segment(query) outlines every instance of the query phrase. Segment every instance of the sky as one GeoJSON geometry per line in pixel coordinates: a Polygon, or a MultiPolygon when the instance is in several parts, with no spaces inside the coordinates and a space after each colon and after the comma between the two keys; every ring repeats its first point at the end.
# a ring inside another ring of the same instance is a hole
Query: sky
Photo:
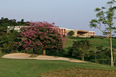
{"type": "Polygon", "coordinates": [[[54,22],[56,26],[72,29],[82,30],[86,30],[95,31],[96,36],[97,35],[101,35],[101,33],[98,29],[92,28],[90,28],[89,24],[90,20],[96,18],[96,12],[93,10],[97,7],[99,7],[106,6],[106,2],[110,0],[0,0],[0,18],[3,17],[11,19],[14,19],[19,20],[24,19],[26,21],[31,21],[35,22],[40,21],[46,21],[50,23],[54,22]]]}

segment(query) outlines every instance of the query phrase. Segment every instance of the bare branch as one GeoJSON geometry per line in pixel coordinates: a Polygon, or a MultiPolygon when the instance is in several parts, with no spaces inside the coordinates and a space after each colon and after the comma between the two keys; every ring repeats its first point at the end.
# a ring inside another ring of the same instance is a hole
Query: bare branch
{"type": "MultiPolygon", "coordinates": [[[[104,33],[102,29],[97,25],[96,25],[99,30],[103,33],[104,33]]],[[[105,34],[106,37],[110,37],[109,36],[105,34]]],[[[100,25],[101,25],[101,24],[100,23],[100,25]]]]}

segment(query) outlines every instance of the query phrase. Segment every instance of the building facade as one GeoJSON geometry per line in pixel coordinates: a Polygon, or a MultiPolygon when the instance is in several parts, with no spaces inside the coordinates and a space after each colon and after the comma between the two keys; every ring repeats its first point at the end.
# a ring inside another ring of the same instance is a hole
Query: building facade
{"type": "MultiPolygon", "coordinates": [[[[74,33],[74,35],[72,36],[77,37],[82,37],[84,38],[89,37],[93,37],[91,36],[95,37],[95,31],[91,31],[81,30],[76,30],[72,29],[62,28],[60,27],[58,31],[60,34],[67,36],[70,36],[67,34],[71,31],[75,32],[74,33]]],[[[21,31],[19,30],[23,27],[29,27],[27,26],[8,26],[7,29],[8,29],[7,32],[10,30],[14,29],[15,30],[19,32],[21,31]]]]}
{"type": "Polygon", "coordinates": [[[63,28],[58,28],[62,31],[61,35],[62,34],[66,36],[68,36],[68,33],[71,31],[75,32],[74,33],[74,35],[72,36],[77,37],[85,37],[83,38],[89,37],[93,37],[91,36],[95,37],[95,31],[92,31],[80,30],[69,29],[63,28]]]}

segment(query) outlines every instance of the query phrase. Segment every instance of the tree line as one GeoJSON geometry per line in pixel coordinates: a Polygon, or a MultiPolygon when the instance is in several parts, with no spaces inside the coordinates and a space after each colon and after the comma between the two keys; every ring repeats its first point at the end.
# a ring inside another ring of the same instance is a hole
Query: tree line
{"type": "Polygon", "coordinates": [[[0,23],[0,27],[15,26],[22,25],[30,25],[28,24],[29,22],[30,21],[25,22],[24,19],[22,19],[19,21],[18,21],[15,19],[10,19],[2,17],[1,16],[0,23]]]}

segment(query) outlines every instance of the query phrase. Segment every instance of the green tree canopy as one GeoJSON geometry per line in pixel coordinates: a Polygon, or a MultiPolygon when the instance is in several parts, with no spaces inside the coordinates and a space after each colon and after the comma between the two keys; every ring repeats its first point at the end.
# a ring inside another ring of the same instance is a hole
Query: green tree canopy
{"type": "Polygon", "coordinates": [[[74,31],[69,31],[68,34],[69,36],[73,36],[74,35],[74,31]]]}

